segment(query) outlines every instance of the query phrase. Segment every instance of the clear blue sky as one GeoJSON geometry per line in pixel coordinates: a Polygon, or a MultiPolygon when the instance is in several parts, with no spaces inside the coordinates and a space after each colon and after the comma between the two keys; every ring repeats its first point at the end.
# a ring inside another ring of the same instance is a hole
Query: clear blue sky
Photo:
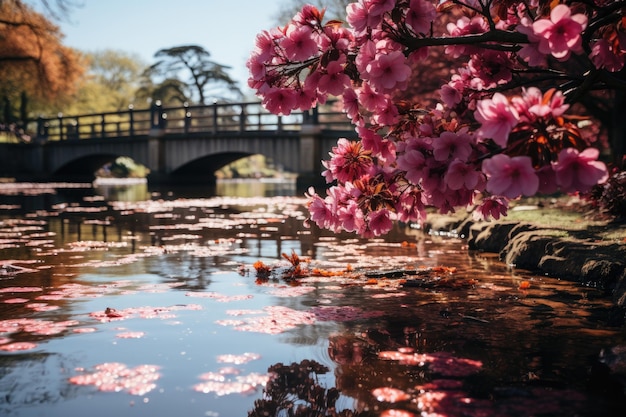
{"type": "Polygon", "coordinates": [[[73,10],[68,20],[58,23],[65,35],[64,44],[82,51],[89,52],[107,49],[114,49],[136,54],[148,64],[154,63],[153,55],[160,49],[187,44],[200,45],[210,52],[214,61],[232,67],[229,74],[239,82],[241,88],[245,90],[248,74],[244,63],[253,47],[256,34],[262,30],[276,26],[275,17],[281,4],[286,4],[284,0],[81,0],[82,6],[73,10]]]}

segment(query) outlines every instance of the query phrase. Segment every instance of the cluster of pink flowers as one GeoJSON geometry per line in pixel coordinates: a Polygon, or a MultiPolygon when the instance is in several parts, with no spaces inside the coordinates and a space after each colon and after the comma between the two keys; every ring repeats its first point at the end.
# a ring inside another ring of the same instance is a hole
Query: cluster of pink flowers
{"type": "Polygon", "coordinates": [[[565,114],[569,107],[566,93],[588,87],[582,77],[567,74],[569,61],[588,63],[588,71],[613,73],[623,68],[626,46],[626,35],[617,12],[626,11],[626,1],[596,2],[549,4],[536,1],[501,1],[359,0],[346,7],[346,27],[336,21],[324,22],[324,12],[307,5],[284,27],[260,33],[247,64],[251,74],[248,85],[256,90],[268,110],[281,115],[325,103],[329,96],[339,97],[348,118],[352,121],[361,141],[354,142],[341,138],[333,149],[322,173],[329,185],[325,197],[309,190],[311,219],[324,229],[353,231],[364,236],[377,236],[390,231],[394,220],[423,222],[427,207],[432,206],[445,213],[460,207],[473,207],[475,215],[484,218],[505,216],[509,200],[541,193],[584,192],[607,178],[607,167],[598,160],[599,153],[565,114]],[[427,109],[398,100],[398,92],[408,90],[421,74],[414,68],[429,56],[432,48],[443,48],[445,54],[459,61],[439,90],[442,102],[427,109]],[[528,74],[541,74],[542,79],[560,87],[542,91],[528,74]]]}

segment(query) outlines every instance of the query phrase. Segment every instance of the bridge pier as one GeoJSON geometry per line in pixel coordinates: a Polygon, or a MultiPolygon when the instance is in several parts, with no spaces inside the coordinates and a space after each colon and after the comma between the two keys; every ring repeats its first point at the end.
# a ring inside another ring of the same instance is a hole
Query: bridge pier
{"type": "Polygon", "coordinates": [[[322,130],[320,124],[310,123],[304,123],[301,127],[299,142],[299,165],[298,176],[296,180],[296,185],[298,190],[305,190],[311,186],[318,187],[327,185],[321,175],[322,169],[322,130]]]}

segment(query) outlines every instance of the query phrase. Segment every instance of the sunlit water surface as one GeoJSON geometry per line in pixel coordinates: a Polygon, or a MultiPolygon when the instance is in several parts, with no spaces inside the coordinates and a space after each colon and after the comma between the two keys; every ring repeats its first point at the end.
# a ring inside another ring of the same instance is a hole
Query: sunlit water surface
{"type": "Polygon", "coordinates": [[[252,191],[239,184],[218,187],[217,195],[248,195],[244,198],[217,196],[213,190],[147,192],[146,186],[51,188],[34,185],[1,185],[0,204],[0,416],[206,416],[287,415],[287,408],[308,410],[303,415],[351,414],[381,416],[598,416],[621,415],[620,394],[598,358],[602,350],[625,343],[622,328],[613,323],[611,302],[598,290],[505,267],[495,256],[468,252],[464,242],[451,236],[432,236],[401,224],[386,238],[366,241],[303,227],[307,212],[300,197],[264,197],[294,191],[288,186],[254,183],[252,191]]]}

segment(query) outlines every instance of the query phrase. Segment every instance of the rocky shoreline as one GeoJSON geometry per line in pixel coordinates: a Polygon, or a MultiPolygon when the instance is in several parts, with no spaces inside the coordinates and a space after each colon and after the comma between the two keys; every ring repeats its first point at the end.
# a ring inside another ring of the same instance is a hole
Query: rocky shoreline
{"type": "Polygon", "coordinates": [[[582,284],[605,290],[612,298],[617,307],[626,308],[626,224],[593,220],[570,207],[556,206],[548,208],[540,206],[518,206],[518,212],[525,211],[529,213],[533,210],[532,215],[515,216],[515,207],[507,217],[494,221],[474,221],[471,216],[433,216],[424,227],[429,230],[452,232],[467,240],[469,249],[499,254],[501,260],[514,267],[578,282],[582,284]]]}

